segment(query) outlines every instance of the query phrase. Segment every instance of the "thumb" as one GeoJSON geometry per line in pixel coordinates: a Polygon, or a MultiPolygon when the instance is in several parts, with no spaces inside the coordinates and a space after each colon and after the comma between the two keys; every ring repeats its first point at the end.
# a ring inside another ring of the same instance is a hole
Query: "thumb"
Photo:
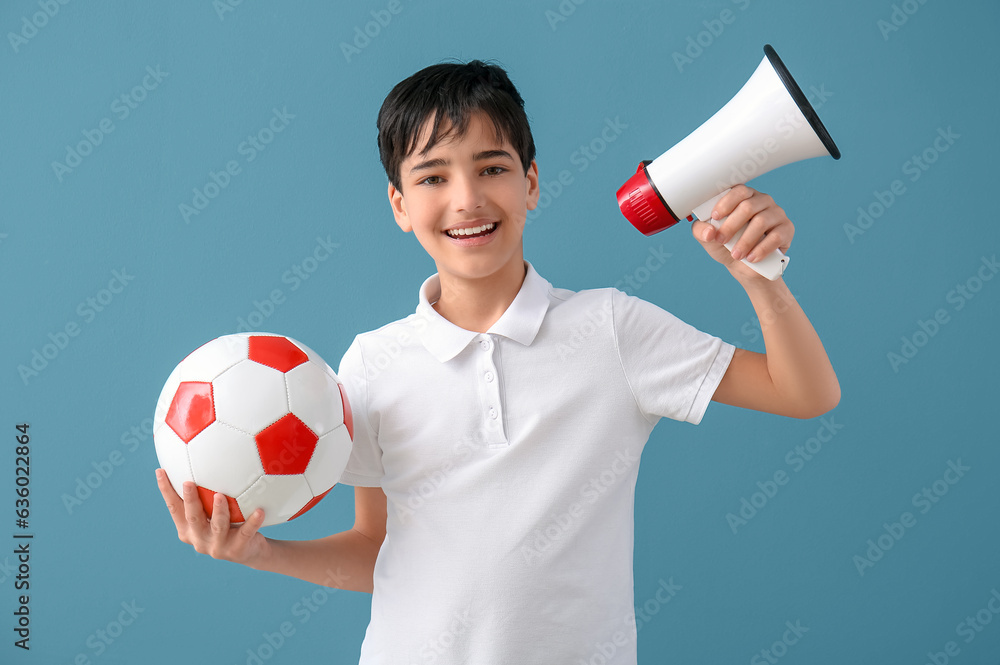
{"type": "Polygon", "coordinates": [[[709,223],[701,220],[697,220],[692,223],[692,235],[699,241],[703,243],[711,242],[717,240],[717,230],[709,223]]]}
{"type": "Polygon", "coordinates": [[[237,533],[247,541],[251,540],[258,532],[265,520],[264,510],[258,507],[244,523],[238,528],[237,533]]]}

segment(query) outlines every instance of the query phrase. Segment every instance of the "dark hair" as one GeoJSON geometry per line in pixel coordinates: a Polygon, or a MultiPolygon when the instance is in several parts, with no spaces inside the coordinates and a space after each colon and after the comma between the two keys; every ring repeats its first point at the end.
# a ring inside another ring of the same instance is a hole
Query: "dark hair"
{"type": "Polygon", "coordinates": [[[400,190],[400,168],[403,161],[418,148],[417,143],[421,129],[428,118],[433,117],[432,131],[426,145],[419,149],[425,153],[448,135],[464,136],[471,114],[478,111],[483,112],[492,120],[498,139],[509,141],[517,152],[526,173],[535,155],[535,147],[522,98],[504,70],[496,65],[474,60],[468,63],[441,63],[423,69],[396,85],[383,102],[377,121],[380,159],[391,184],[400,190]],[[445,134],[441,133],[442,120],[449,120],[450,128],[445,134]]]}

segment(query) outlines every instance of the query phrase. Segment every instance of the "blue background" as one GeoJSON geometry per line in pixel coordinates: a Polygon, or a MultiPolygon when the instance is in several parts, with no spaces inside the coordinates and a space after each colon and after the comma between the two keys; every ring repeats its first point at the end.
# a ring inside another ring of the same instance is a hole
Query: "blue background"
{"type": "MultiPolygon", "coordinates": [[[[355,663],[370,609],[367,594],[319,591],[304,623],[301,600],[319,587],[209,559],[179,542],[155,486],[150,426],[154,403],[167,374],[186,353],[262,309],[262,328],[302,339],[335,366],[355,334],[409,313],[432,263],[391,220],[375,143],[375,113],[390,87],[419,68],[449,58],[493,58],[505,65],[527,101],[543,183],[568,169],[573,179],[534,216],[526,234],[526,257],[555,285],[579,290],[639,278],[652,248],[672,256],[632,292],[737,345],[763,351],[748,300],[725,271],[706,257],[683,226],[647,239],[621,218],[613,194],[641,159],[655,157],[707,119],[739,89],[772,43],[810,98],[844,154],[781,168],[750,183],[773,196],[798,226],[787,281],[822,337],[840,378],[844,398],[831,415],[837,432],[807,462],[793,451],[824,428],[824,420],[799,421],[712,405],[700,427],[661,422],[644,453],[636,498],[635,599],[650,615],[639,631],[640,663],[768,662],[762,654],[796,622],[809,631],[780,654],[782,663],[924,663],[954,641],[950,662],[1000,664],[1000,622],[987,602],[1000,586],[996,346],[1000,281],[977,281],[1000,244],[994,203],[999,6],[995,1],[691,2],[411,2],[331,3],[245,2],[224,12],[210,1],[130,4],[13,0],[0,7],[0,201],[0,271],[4,317],[0,393],[0,536],[0,663],[247,663],[250,649],[270,663],[355,663]],[[31,652],[14,648],[14,425],[31,423],[31,652]],[[746,523],[733,528],[726,518],[780,470],[789,478],[746,523]],[[186,220],[180,211],[232,159],[241,169],[202,211],[186,220]],[[251,162],[239,145],[268,125],[275,108],[295,116],[251,162]],[[905,511],[916,521],[872,566],[856,563],[905,511]],[[108,118],[114,128],[68,173],[53,167],[108,118]],[[304,282],[284,277],[313,253],[318,237],[339,246],[304,282]],[[950,460],[969,468],[933,505],[912,498],[944,477],[950,460]],[[142,84],[148,68],[166,74],[135,93],[126,118],[119,98],[142,84]],[[264,647],[285,621],[295,629],[276,650],[264,647]],[[115,627],[124,603],[142,610],[130,625],[115,627]],[[661,581],[681,586],[667,604],[655,600],[661,581]],[[609,119],[623,128],[609,144],[599,138],[609,119]],[[987,626],[960,633],[960,624],[978,613],[987,626]],[[871,211],[873,223],[855,233],[860,208],[871,211]],[[904,337],[915,345],[902,365],[887,357],[904,351],[904,337]],[[132,277],[112,294],[113,270],[132,277]],[[911,159],[921,154],[934,162],[915,172],[911,159]],[[262,305],[277,288],[281,304],[262,305]],[[602,149],[589,161],[580,147],[602,149]]],[[[350,527],[353,518],[352,490],[340,486],[306,518],[265,531],[274,538],[315,538],[350,527]]]]}

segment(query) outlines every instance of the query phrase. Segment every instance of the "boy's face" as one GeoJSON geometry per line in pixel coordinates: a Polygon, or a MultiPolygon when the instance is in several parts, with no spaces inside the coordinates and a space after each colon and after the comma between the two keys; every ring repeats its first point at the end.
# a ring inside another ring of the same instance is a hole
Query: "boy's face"
{"type": "MultiPolygon", "coordinates": [[[[425,154],[416,151],[403,161],[400,168],[400,190],[389,184],[388,193],[396,222],[404,232],[412,232],[434,261],[442,278],[477,279],[488,278],[523,262],[522,236],[527,210],[535,208],[539,195],[537,165],[533,161],[525,174],[519,156],[508,141],[496,139],[492,122],[481,113],[471,116],[465,136],[447,136],[425,154]]],[[[432,126],[429,119],[424,125],[417,143],[418,148],[425,146],[432,126]]],[[[450,129],[442,125],[442,133],[450,129]]]]}

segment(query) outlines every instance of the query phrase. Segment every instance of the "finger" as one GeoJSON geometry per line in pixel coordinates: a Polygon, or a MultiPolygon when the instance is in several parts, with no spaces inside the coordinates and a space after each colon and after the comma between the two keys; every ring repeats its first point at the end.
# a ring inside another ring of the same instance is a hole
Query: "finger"
{"type": "Polygon", "coordinates": [[[177,494],[170,482],[165,470],[159,467],[156,471],[157,484],[163,498],[170,514],[175,524],[179,529],[184,526],[185,522],[184,517],[185,513],[182,499],[177,494]]]}
{"type": "Polygon", "coordinates": [[[729,192],[719,200],[713,208],[711,216],[715,219],[721,219],[730,215],[741,202],[754,196],[759,193],[745,185],[736,185],[731,188],[729,192]]]}
{"type": "Polygon", "coordinates": [[[755,218],[768,211],[772,203],[769,198],[762,195],[742,200],[733,210],[729,216],[725,219],[720,227],[718,236],[724,244],[738,231],[745,226],[755,218]]]}
{"type": "MultiPolygon", "coordinates": [[[[774,230],[777,225],[771,215],[765,212],[751,218],[739,240],[733,245],[731,253],[734,259],[738,260],[748,256],[752,250],[763,256],[757,249],[758,245],[774,230]]],[[[775,248],[780,241],[780,235],[774,245],[775,248]]]]}
{"type": "Polygon", "coordinates": [[[190,481],[186,481],[183,485],[183,499],[185,514],[185,518],[189,526],[201,529],[207,524],[207,519],[197,491],[196,485],[190,481]]]}
{"type": "Polygon", "coordinates": [[[791,222],[781,225],[769,231],[760,241],[757,245],[748,251],[748,260],[752,263],[762,259],[778,249],[786,252],[791,241],[790,234],[793,233],[791,222]]]}
{"type": "Polygon", "coordinates": [[[247,542],[254,537],[263,523],[265,518],[264,510],[261,508],[257,508],[237,531],[238,535],[247,542]]]}
{"type": "Polygon", "coordinates": [[[181,499],[177,494],[170,482],[165,470],[161,468],[156,468],[155,473],[158,487],[165,501],[168,505],[171,503],[180,503],[181,499]]]}
{"type": "Polygon", "coordinates": [[[219,536],[228,532],[230,528],[230,516],[228,503],[224,494],[216,492],[213,498],[213,503],[212,514],[210,520],[211,530],[216,538],[219,536]]]}
{"type": "Polygon", "coordinates": [[[716,240],[717,232],[715,228],[709,222],[697,220],[692,223],[692,233],[696,239],[703,243],[707,243],[716,240]]]}

